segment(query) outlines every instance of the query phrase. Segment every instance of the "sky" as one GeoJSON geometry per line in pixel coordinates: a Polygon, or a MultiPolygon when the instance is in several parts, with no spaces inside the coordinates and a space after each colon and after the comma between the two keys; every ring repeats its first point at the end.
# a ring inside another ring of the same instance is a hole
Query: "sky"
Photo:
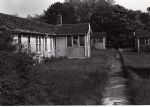
{"type": "MultiPolygon", "coordinates": [[[[53,3],[59,1],[59,2],[63,2],[65,0],[0,0],[0,13],[11,14],[17,14],[21,17],[26,17],[28,15],[34,16],[35,14],[39,14],[43,13],[43,10],[45,10],[53,3]]],[[[140,10],[145,12],[148,6],[149,8],[150,6],[150,0],[115,0],[116,4],[119,4],[129,9],[136,10],[140,10]]]]}

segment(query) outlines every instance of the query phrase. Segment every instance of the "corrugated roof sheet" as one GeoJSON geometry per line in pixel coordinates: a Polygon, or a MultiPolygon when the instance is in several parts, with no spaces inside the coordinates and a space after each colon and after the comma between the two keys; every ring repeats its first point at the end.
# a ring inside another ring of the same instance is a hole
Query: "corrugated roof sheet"
{"type": "Polygon", "coordinates": [[[9,15],[5,15],[7,14],[0,13],[0,24],[2,24],[2,25],[7,27],[17,32],[28,32],[30,31],[32,33],[47,33],[51,35],[65,35],[80,34],[84,33],[85,35],[89,30],[89,24],[85,23],[86,24],[70,24],[56,25],[52,25],[37,21],[27,19],[23,18],[16,17],[9,15]]]}

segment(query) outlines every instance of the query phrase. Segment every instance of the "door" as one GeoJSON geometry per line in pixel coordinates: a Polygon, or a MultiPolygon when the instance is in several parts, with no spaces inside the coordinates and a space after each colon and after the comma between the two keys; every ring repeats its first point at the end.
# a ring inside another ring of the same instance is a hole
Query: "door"
{"type": "Polygon", "coordinates": [[[66,37],[57,37],[56,40],[56,57],[65,57],[66,55],[66,37]]]}

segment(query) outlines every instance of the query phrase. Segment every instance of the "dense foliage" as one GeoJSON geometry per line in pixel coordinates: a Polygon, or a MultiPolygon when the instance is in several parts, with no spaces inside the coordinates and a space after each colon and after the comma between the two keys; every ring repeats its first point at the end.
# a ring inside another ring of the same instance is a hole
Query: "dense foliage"
{"type": "Polygon", "coordinates": [[[63,24],[83,23],[90,23],[92,27],[92,31],[95,32],[106,32],[109,37],[108,38],[111,43],[113,47],[117,45],[115,44],[121,43],[120,46],[123,47],[131,47],[135,44],[134,43],[133,37],[134,39],[133,33],[135,30],[148,29],[150,25],[150,19],[149,8],[147,8],[148,12],[149,13],[140,12],[142,11],[137,11],[129,10],[119,5],[115,5],[114,1],[112,0],[96,0],[80,1],[70,0],[70,2],[59,3],[59,2],[53,4],[46,10],[44,12],[40,19],[45,22],[51,24],[57,24],[56,21],[56,16],[60,14],[62,15],[63,19],[63,24]]]}
{"type": "Polygon", "coordinates": [[[26,89],[28,86],[30,78],[29,75],[30,75],[29,70],[30,72],[30,67],[32,66],[33,62],[32,57],[29,55],[23,52],[17,52],[16,54],[16,46],[14,45],[12,45],[12,37],[11,39],[12,32],[8,30],[1,28],[0,39],[0,76],[1,74],[0,83],[1,83],[0,86],[1,97],[0,101],[2,105],[13,105],[24,104],[25,99],[26,89]]]}

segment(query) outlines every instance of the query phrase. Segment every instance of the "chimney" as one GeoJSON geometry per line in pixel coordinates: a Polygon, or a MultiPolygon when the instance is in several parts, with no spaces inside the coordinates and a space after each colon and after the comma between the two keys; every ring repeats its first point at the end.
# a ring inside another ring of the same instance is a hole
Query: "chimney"
{"type": "Polygon", "coordinates": [[[57,25],[62,25],[62,15],[58,14],[60,15],[57,15],[56,22],[57,25]]]}

